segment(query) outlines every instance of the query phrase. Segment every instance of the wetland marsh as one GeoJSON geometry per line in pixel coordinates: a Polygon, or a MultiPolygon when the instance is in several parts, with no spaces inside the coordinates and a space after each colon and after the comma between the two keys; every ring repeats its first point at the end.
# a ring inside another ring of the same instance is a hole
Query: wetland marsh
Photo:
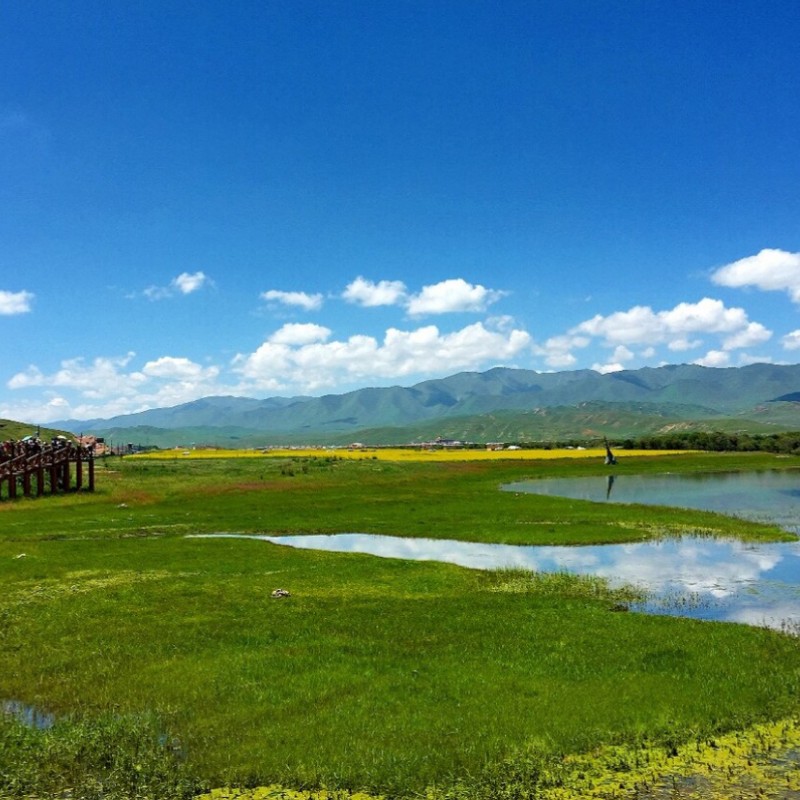
{"type": "MultiPolygon", "coordinates": [[[[111,772],[129,777],[104,796],[183,797],[214,785],[325,787],[403,797],[426,791],[432,797],[542,797],[551,767],[610,746],[665,753],[771,721],[797,718],[800,689],[800,654],[796,638],[763,628],[616,612],[637,596],[598,577],[465,569],[455,565],[298,550],[259,541],[187,539],[186,534],[226,531],[273,536],[350,531],[528,546],[650,541],[690,533],[759,543],[792,539],[778,527],[697,511],[606,504],[498,491],[502,484],[529,478],[603,474],[601,465],[582,459],[512,462],[403,463],[312,457],[174,460],[116,459],[98,467],[98,492],[0,505],[0,696],[55,716],[56,725],[36,731],[6,716],[0,721],[2,796],[54,795],[69,787],[82,798],[111,772]],[[165,784],[170,758],[180,781],[165,784]],[[173,748],[152,748],[153,740],[180,743],[173,748]],[[272,599],[276,588],[287,589],[289,597],[272,599]]],[[[761,455],[651,456],[620,462],[618,475],[775,468],[786,462],[761,455]]]]}

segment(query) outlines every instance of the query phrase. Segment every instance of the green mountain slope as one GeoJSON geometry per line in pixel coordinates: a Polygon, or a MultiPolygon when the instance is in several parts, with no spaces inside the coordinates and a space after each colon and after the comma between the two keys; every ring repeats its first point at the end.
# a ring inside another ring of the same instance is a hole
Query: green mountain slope
{"type": "Polygon", "coordinates": [[[39,435],[41,439],[48,440],[58,435],[66,436],[71,439],[73,434],[66,430],[60,428],[39,426],[7,419],[0,419],[0,441],[18,440],[30,435],[39,435]]]}
{"type": "MultiPolygon", "coordinates": [[[[619,430],[639,430],[630,417],[672,414],[676,422],[721,416],[750,418],[753,413],[766,424],[800,429],[799,405],[790,399],[800,395],[800,365],[755,364],[739,368],[716,369],[690,365],[677,365],[601,374],[590,370],[548,373],[499,367],[482,373],[461,373],[442,379],[426,381],[411,387],[368,388],[343,394],[311,398],[303,397],[258,399],[230,397],[211,397],[167,409],[156,409],[106,420],[70,421],[60,425],[74,431],[90,431],[135,442],[138,436],[124,433],[130,429],[183,430],[181,443],[230,440],[244,442],[257,432],[270,441],[326,441],[365,437],[356,434],[366,429],[402,428],[425,433],[451,425],[452,419],[524,411],[534,420],[548,409],[576,407],[589,403],[612,405],[617,421],[605,423],[619,430]]],[[[576,417],[569,427],[577,431],[597,427],[588,419],[582,424],[576,417]]],[[[493,422],[496,438],[505,438],[505,428],[493,422]]]]}
{"type": "Polygon", "coordinates": [[[770,407],[760,407],[747,414],[728,416],[717,414],[707,408],[674,404],[618,404],[594,402],[570,406],[563,406],[525,410],[503,410],[484,414],[443,417],[406,426],[382,426],[341,432],[321,431],[297,433],[278,433],[227,427],[194,427],[167,429],[143,426],[131,428],[112,428],[102,432],[111,443],[163,447],[204,447],[239,448],[272,445],[309,445],[320,444],[347,445],[356,441],[370,445],[410,444],[435,441],[436,437],[467,442],[545,442],[584,441],[609,437],[618,441],[623,438],[693,431],[711,432],[716,431],[757,434],[800,429],[800,403],[790,412],[770,413],[770,407]]]}

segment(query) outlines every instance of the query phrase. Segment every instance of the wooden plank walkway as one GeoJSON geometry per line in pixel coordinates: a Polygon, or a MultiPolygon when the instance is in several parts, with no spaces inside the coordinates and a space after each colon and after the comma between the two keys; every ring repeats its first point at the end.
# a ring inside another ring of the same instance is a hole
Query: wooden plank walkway
{"type": "Polygon", "coordinates": [[[62,438],[57,438],[48,443],[37,440],[5,442],[0,443],[0,501],[24,496],[28,497],[82,490],[95,491],[94,454],[91,449],[62,438]]]}

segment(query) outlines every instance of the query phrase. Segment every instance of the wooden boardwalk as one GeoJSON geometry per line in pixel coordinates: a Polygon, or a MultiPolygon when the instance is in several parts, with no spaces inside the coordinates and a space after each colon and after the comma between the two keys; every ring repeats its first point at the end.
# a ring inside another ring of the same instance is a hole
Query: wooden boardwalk
{"type": "Polygon", "coordinates": [[[0,443],[0,501],[24,496],[28,497],[82,490],[95,491],[94,454],[92,450],[64,439],[56,439],[49,443],[44,443],[37,440],[0,443]]]}

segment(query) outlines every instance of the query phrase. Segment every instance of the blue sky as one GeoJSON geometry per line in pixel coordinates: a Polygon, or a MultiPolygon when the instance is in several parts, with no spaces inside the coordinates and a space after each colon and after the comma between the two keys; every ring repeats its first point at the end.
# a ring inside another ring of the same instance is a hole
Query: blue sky
{"type": "Polygon", "coordinates": [[[795,0],[671,0],[306,2],[152,2],[13,0],[0,6],[0,396],[0,416],[33,422],[110,416],[217,394],[256,396],[338,393],[360,387],[400,384],[501,365],[541,370],[634,368],[687,362],[722,367],[756,362],[795,363],[800,356],[800,76],[797,66],[800,14],[795,0]]]}

